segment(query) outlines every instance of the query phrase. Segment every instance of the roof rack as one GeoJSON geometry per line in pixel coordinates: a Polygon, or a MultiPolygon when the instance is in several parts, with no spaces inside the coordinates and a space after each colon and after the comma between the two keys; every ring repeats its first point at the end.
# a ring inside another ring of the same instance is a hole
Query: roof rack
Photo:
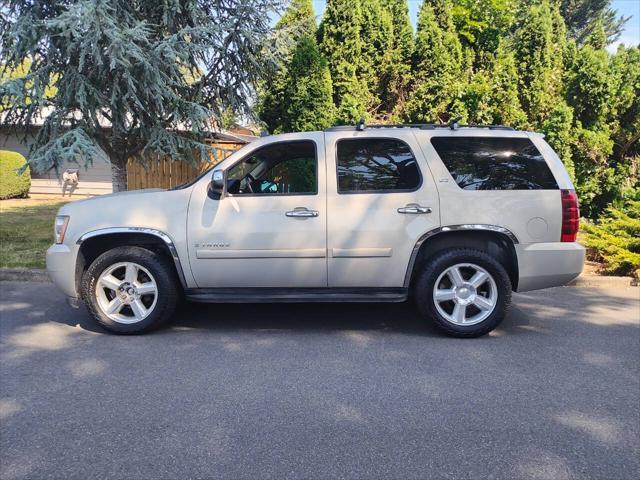
{"type": "Polygon", "coordinates": [[[383,129],[406,128],[414,128],[424,130],[432,130],[446,128],[453,130],[456,130],[460,128],[483,128],[491,130],[501,130],[514,131],[515,129],[511,127],[502,125],[461,124],[458,123],[461,118],[457,117],[447,124],[365,124],[364,119],[361,119],[357,125],[336,126],[325,129],[324,132],[341,131],[352,131],[354,128],[359,131],[363,131],[367,129],[383,129]]]}

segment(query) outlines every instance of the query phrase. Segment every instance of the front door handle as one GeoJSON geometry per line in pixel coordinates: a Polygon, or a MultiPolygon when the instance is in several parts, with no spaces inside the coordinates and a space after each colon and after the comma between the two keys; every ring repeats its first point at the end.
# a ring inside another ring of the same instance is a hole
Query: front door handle
{"type": "Polygon", "coordinates": [[[317,217],[319,216],[319,212],[315,210],[310,210],[305,207],[297,207],[293,209],[295,210],[285,212],[286,217],[296,217],[301,218],[317,217]]]}
{"type": "Polygon", "coordinates": [[[403,214],[428,214],[432,212],[432,209],[429,207],[423,207],[415,203],[411,203],[406,205],[405,207],[401,207],[397,209],[397,212],[403,214]]]}

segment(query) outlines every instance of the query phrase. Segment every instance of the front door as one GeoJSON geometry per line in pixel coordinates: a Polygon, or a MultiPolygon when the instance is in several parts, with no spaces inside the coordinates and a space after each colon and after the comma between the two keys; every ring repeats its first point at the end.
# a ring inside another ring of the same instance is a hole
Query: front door
{"type": "Polygon", "coordinates": [[[212,199],[204,192],[194,191],[189,210],[188,231],[190,264],[199,288],[231,287],[327,287],[326,246],[326,203],[325,198],[324,139],[321,133],[304,135],[307,140],[280,141],[257,147],[238,161],[226,168],[227,188],[221,199],[212,199]]]}
{"type": "Polygon", "coordinates": [[[328,286],[333,287],[403,287],[410,257],[417,240],[426,232],[440,226],[438,195],[427,163],[410,128],[392,132],[369,130],[361,132],[326,132],[328,235],[328,286]]]}

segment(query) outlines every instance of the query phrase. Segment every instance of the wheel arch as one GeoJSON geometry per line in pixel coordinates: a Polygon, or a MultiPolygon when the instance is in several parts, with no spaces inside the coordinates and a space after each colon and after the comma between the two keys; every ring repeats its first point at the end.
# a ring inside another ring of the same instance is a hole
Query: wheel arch
{"type": "Polygon", "coordinates": [[[509,276],[514,290],[516,290],[519,276],[517,256],[514,246],[519,243],[517,237],[509,230],[503,227],[482,224],[474,225],[458,225],[444,226],[428,231],[419,238],[412,252],[405,276],[404,286],[408,288],[413,286],[416,276],[416,272],[420,270],[424,263],[436,253],[449,248],[462,247],[478,248],[497,258],[504,266],[509,276]]]}
{"type": "Polygon", "coordinates": [[[76,242],[79,247],[76,262],[75,280],[76,284],[76,291],[80,292],[80,284],[84,273],[90,264],[101,254],[111,249],[121,246],[140,246],[150,248],[164,255],[174,267],[183,289],[187,287],[183,269],[174,243],[170,236],[160,230],[138,227],[118,227],[95,230],[85,233],[76,242]]]}

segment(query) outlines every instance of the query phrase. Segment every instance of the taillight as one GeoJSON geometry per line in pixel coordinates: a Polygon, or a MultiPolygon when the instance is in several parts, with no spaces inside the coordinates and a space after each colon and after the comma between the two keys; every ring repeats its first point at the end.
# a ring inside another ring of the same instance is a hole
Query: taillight
{"type": "Polygon", "coordinates": [[[562,212],[562,221],[561,242],[575,242],[579,228],[579,213],[578,198],[576,192],[573,190],[561,190],[562,212]]]}

